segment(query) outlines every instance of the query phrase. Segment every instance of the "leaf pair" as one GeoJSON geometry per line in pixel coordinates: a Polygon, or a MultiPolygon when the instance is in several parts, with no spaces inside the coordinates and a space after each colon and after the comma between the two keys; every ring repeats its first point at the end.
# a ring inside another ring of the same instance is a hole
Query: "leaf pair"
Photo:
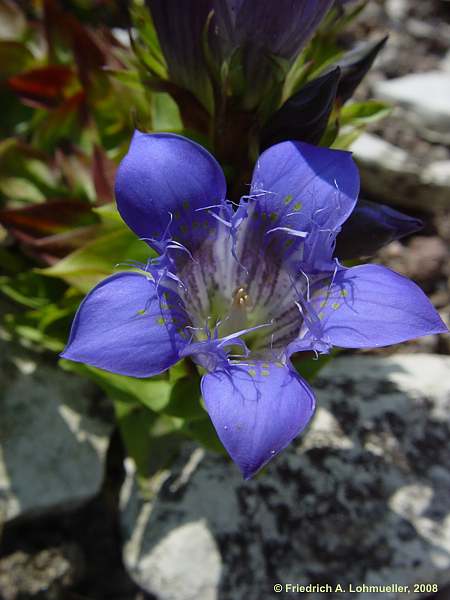
{"type": "MultiPolygon", "coordinates": [[[[386,37],[377,42],[371,42],[349,52],[332,67],[323,74],[305,85],[285,102],[269,119],[261,132],[260,141],[263,150],[279,142],[287,140],[298,140],[318,145],[326,131],[330,118],[334,109],[338,112],[341,106],[350,99],[358,86],[370,68],[379,52],[387,41],[386,37]]],[[[336,124],[335,138],[339,129],[339,123],[336,124]]],[[[384,104],[380,109],[385,109],[384,104]]]]}

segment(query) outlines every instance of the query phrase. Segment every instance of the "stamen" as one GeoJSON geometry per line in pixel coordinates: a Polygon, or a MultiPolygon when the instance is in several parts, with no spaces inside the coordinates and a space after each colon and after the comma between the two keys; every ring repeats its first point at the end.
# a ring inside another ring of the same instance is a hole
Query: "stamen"
{"type": "Polygon", "coordinates": [[[240,287],[234,291],[233,296],[232,306],[235,308],[241,308],[243,309],[249,306],[250,302],[246,287],[240,287]]]}

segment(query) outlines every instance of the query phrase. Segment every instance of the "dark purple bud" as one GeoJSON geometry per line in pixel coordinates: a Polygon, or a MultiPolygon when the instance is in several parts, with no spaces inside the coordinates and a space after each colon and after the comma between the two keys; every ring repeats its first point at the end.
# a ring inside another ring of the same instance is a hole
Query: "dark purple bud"
{"type": "Polygon", "coordinates": [[[202,39],[208,16],[213,8],[213,0],[163,0],[146,0],[150,9],[161,47],[168,66],[169,73],[172,81],[182,87],[189,90],[197,95],[204,97],[204,91],[208,84],[207,72],[203,54],[202,39]]]}
{"type": "Polygon", "coordinates": [[[341,68],[342,74],[338,87],[337,94],[337,98],[342,105],[344,103],[351,98],[354,92],[371,67],[378,54],[385,44],[389,36],[386,36],[379,41],[366,43],[357,47],[346,53],[342,59],[336,64],[341,68]]]}
{"type": "Polygon", "coordinates": [[[263,49],[269,53],[291,60],[305,45],[315,31],[334,0],[279,0],[275,2],[266,2],[259,0],[216,0],[216,8],[219,23],[225,20],[218,16],[226,11],[234,21],[234,41],[237,46],[249,45],[263,49]]]}
{"type": "Polygon", "coordinates": [[[333,0],[279,0],[275,3],[255,0],[146,0],[151,12],[162,50],[166,59],[172,81],[196,94],[199,86],[204,86],[208,76],[204,55],[203,38],[209,13],[215,11],[208,30],[211,52],[219,65],[238,48],[243,48],[243,63],[254,63],[254,57],[274,55],[289,61],[304,47],[333,3],[333,0]]]}
{"type": "Polygon", "coordinates": [[[393,241],[418,231],[424,226],[419,219],[407,216],[395,210],[388,206],[368,201],[359,201],[349,219],[343,224],[342,229],[337,239],[335,254],[340,260],[347,260],[372,256],[382,247],[393,241]]]}
{"type": "Polygon", "coordinates": [[[273,114],[263,129],[261,135],[261,149],[263,150],[279,142],[287,140],[297,140],[315,144],[319,142],[327,126],[328,120],[335,100],[340,74],[340,68],[335,69],[308,83],[289,99],[285,103],[277,112],[273,114]]]}

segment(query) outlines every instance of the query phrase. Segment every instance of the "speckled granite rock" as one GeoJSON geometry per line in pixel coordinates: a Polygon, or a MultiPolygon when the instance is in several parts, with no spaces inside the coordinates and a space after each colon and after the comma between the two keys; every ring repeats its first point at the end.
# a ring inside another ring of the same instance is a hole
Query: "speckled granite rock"
{"type": "MultiPolygon", "coordinates": [[[[339,358],[326,367],[315,383],[319,407],[309,432],[276,459],[257,479],[244,483],[234,465],[198,449],[183,456],[172,472],[162,479],[152,501],[141,500],[131,473],[127,478],[122,495],[122,524],[125,537],[124,560],[131,577],[160,600],[254,600],[277,597],[273,592],[274,583],[325,584],[346,586],[399,584],[412,586],[409,599],[427,595],[413,593],[413,583],[449,584],[450,578],[450,358],[430,355],[399,355],[386,358],[362,357],[339,358]]],[[[401,598],[397,592],[351,593],[354,600],[401,598]]],[[[329,593],[302,594],[302,598],[344,598],[347,594],[329,593]]]]}
{"type": "Polygon", "coordinates": [[[55,509],[72,507],[93,497],[100,489],[103,478],[104,464],[111,426],[102,420],[90,414],[93,386],[76,376],[65,373],[55,367],[46,364],[37,356],[11,344],[0,341],[0,529],[2,523],[23,516],[32,516],[55,509]]]}

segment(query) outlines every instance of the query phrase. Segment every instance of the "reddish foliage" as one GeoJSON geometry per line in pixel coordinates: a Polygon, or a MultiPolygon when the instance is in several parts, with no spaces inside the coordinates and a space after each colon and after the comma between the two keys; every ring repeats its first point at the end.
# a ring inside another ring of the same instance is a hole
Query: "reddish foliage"
{"type": "Polygon", "coordinates": [[[72,68],[61,65],[55,65],[35,68],[9,78],[8,83],[9,87],[21,97],[23,101],[36,106],[46,108],[57,105],[64,95],[64,90],[73,79],[74,75],[72,68]]]}

